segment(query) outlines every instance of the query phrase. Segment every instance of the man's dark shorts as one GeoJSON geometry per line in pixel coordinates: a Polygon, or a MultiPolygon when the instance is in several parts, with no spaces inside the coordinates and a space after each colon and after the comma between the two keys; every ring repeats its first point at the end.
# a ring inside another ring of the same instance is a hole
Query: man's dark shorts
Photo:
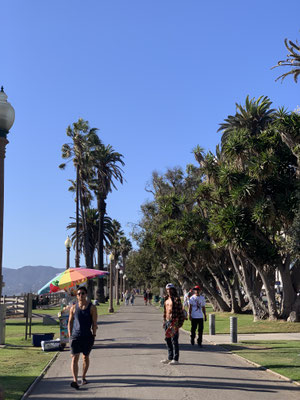
{"type": "Polygon", "coordinates": [[[77,354],[82,353],[86,356],[88,356],[91,351],[92,348],[94,343],[94,338],[93,336],[89,336],[87,337],[79,337],[73,338],[70,340],[71,354],[73,355],[77,354]]]}

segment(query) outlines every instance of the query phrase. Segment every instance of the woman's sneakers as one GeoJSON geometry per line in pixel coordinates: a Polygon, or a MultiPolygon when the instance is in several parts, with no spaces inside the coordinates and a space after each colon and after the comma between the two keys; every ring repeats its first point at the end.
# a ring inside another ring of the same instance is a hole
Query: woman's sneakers
{"type": "Polygon", "coordinates": [[[165,364],[176,365],[180,363],[176,360],[171,360],[165,359],[160,361],[162,362],[160,363],[165,364]]]}
{"type": "Polygon", "coordinates": [[[169,364],[173,361],[171,360],[166,359],[159,361],[163,364],[169,364]]]}

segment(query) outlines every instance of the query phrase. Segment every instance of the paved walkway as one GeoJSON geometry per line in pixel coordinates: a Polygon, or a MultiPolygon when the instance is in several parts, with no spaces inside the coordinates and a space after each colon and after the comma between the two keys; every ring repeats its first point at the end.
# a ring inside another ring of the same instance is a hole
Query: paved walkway
{"type": "Polygon", "coordinates": [[[227,352],[219,346],[206,343],[203,349],[189,345],[189,334],[182,332],[180,336],[180,365],[162,365],[159,361],[167,355],[163,339],[162,320],[162,313],[153,306],[143,306],[141,298],[137,298],[136,306],[122,306],[119,312],[111,315],[100,317],[98,333],[94,348],[91,354],[91,363],[87,378],[90,383],[77,391],[71,388],[70,356],[69,351],[61,352],[44,377],[35,387],[29,398],[42,400],[59,399],[91,399],[164,400],[168,399],[185,400],[203,399],[208,400],[255,400],[259,399],[268,400],[281,400],[287,398],[291,400],[300,400],[300,387],[281,379],[266,371],[262,371],[243,360],[227,352]]]}

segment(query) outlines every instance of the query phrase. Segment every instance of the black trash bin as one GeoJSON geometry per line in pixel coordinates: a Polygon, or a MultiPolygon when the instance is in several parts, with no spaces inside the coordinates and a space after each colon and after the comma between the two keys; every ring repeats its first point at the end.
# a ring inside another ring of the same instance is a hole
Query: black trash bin
{"type": "Polygon", "coordinates": [[[54,336],[54,333],[34,333],[36,334],[32,334],[32,343],[34,347],[41,347],[41,341],[53,340],[54,336]]]}

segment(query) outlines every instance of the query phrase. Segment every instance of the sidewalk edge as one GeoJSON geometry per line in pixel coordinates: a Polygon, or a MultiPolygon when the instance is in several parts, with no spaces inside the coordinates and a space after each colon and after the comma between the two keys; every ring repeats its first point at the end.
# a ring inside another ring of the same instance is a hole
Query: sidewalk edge
{"type": "Polygon", "coordinates": [[[35,379],[23,395],[20,400],[24,400],[28,398],[32,391],[38,383],[43,377],[46,373],[47,371],[54,362],[60,353],[61,352],[56,352],[56,353],[53,357],[48,363],[42,371],[40,375],[37,377],[35,379]]]}

